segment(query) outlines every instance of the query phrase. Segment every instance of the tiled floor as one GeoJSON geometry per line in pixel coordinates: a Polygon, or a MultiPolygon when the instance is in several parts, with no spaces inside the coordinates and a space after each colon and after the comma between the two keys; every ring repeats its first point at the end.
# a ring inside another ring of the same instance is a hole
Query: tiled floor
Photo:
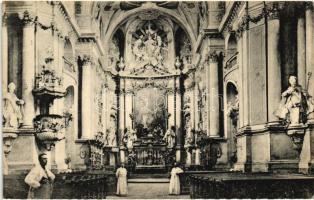
{"type": "Polygon", "coordinates": [[[128,193],[127,197],[109,196],[108,195],[107,199],[190,199],[189,195],[180,195],[176,196],[172,195],[168,195],[168,191],[169,183],[159,182],[160,183],[145,182],[139,183],[141,182],[138,182],[134,183],[128,183],[128,193]]]}

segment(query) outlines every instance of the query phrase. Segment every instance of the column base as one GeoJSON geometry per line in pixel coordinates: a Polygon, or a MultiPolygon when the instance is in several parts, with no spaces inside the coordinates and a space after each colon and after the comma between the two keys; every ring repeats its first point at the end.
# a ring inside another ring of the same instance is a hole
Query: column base
{"type": "Polygon", "coordinates": [[[242,163],[238,162],[234,164],[234,168],[233,171],[237,171],[248,172],[252,172],[252,167],[251,163],[242,163]]]}
{"type": "Polygon", "coordinates": [[[268,163],[269,167],[269,172],[278,173],[298,173],[299,169],[298,162],[299,164],[299,160],[273,160],[268,163]]]}

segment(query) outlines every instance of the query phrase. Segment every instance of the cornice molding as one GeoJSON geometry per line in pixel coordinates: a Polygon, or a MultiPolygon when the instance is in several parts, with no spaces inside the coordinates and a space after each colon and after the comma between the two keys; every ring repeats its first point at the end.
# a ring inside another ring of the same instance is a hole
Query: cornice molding
{"type": "Polygon", "coordinates": [[[209,39],[223,39],[223,35],[219,32],[217,28],[206,28],[205,30],[204,28],[200,34],[199,39],[198,39],[196,44],[195,46],[196,52],[200,52],[199,51],[201,47],[201,45],[204,39],[208,38],[209,39]]]}
{"type": "Polygon", "coordinates": [[[241,7],[245,2],[240,1],[236,1],[232,3],[232,5],[230,9],[225,12],[228,14],[225,14],[218,28],[219,32],[223,32],[227,30],[231,25],[233,22],[237,17],[238,12],[241,7]]]}

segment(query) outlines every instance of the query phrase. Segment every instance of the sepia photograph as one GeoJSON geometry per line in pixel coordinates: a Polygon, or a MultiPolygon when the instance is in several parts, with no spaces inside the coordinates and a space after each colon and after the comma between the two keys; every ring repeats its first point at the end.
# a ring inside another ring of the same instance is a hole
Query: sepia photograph
{"type": "Polygon", "coordinates": [[[95,0],[73,1],[20,1],[1,1],[2,21],[1,31],[2,141],[2,198],[7,199],[297,199],[312,199],[314,195],[314,1],[118,1],[99,1],[95,0]]]}

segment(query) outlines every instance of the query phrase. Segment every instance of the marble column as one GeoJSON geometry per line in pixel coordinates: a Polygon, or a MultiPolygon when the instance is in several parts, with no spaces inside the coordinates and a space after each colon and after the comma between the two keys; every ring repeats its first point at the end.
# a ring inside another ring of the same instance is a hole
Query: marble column
{"type": "Polygon", "coordinates": [[[103,126],[103,128],[102,132],[106,135],[107,126],[106,122],[107,118],[106,116],[107,116],[107,89],[104,83],[102,90],[102,113],[101,122],[103,126]]]}
{"type": "Polygon", "coordinates": [[[211,91],[210,86],[210,66],[206,65],[209,64],[206,62],[204,63],[205,67],[205,78],[206,79],[201,81],[203,82],[205,81],[206,91],[205,96],[206,94],[206,107],[205,105],[206,111],[206,116],[203,117],[206,117],[206,121],[203,122],[206,127],[206,130],[203,130],[207,132],[207,135],[211,134],[210,133],[210,109],[211,111],[210,105],[211,107],[210,102],[211,97],[210,94],[211,91]]]}
{"type": "Polygon", "coordinates": [[[192,157],[191,153],[187,150],[186,151],[187,156],[186,159],[186,165],[189,166],[191,165],[192,161],[192,157]]]}
{"type": "Polygon", "coordinates": [[[29,128],[33,128],[33,120],[35,116],[35,111],[34,100],[33,96],[32,91],[34,85],[35,69],[35,47],[34,49],[35,33],[34,24],[31,20],[28,12],[26,11],[23,16],[22,20],[24,25],[23,28],[23,47],[22,54],[23,52],[22,59],[23,64],[22,77],[22,98],[25,102],[24,107],[24,113],[25,113],[23,126],[29,128]]]}
{"type": "Polygon", "coordinates": [[[92,117],[91,112],[92,104],[91,106],[92,100],[91,102],[92,92],[91,84],[92,80],[92,63],[90,58],[89,57],[85,57],[83,61],[82,72],[82,139],[90,139],[92,134],[92,123],[91,121],[92,117]]]}
{"type": "MultiPolygon", "coordinates": [[[[239,68],[239,76],[240,74],[239,81],[239,86],[238,90],[239,94],[239,126],[242,127],[244,126],[243,111],[244,111],[243,106],[244,108],[244,99],[243,84],[241,75],[243,74],[243,63],[242,59],[243,51],[242,47],[243,45],[242,37],[242,33],[238,33],[240,34],[237,34],[237,52],[238,50],[237,60],[239,68]]],[[[226,103],[225,105],[227,105],[226,103]]],[[[225,130],[227,130],[226,128],[225,130]]]]}
{"type": "Polygon", "coordinates": [[[174,109],[174,95],[173,93],[169,93],[167,100],[168,101],[167,105],[168,103],[168,112],[170,115],[170,117],[168,119],[168,129],[172,126],[174,126],[174,120],[175,122],[174,115],[175,115],[174,112],[175,112],[174,109]]]}
{"type": "Polygon", "coordinates": [[[305,48],[305,22],[304,15],[300,16],[299,16],[297,24],[297,56],[298,61],[297,65],[298,77],[298,83],[303,87],[305,87],[306,83],[306,67],[305,63],[306,59],[305,48]]]}
{"type": "MultiPolygon", "coordinates": [[[[303,86],[304,88],[308,87],[308,91],[310,96],[314,97],[314,71],[314,60],[313,56],[314,52],[313,37],[313,2],[307,2],[306,5],[305,17],[306,29],[306,71],[307,75],[310,73],[312,73],[312,75],[308,83],[307,82],[305,86],[303,86]]],[[[310,114],[309,118],[311,121],[314,120],[314,113],[310,114]]]]}
{"type": "Polygon", "coordinates": [[[116,164],[116,160],[115,153],[114,152],[110,152],[110,159],[109,157],[110,161],[109,159],[110,165],[111,166],[115,166],[116,164]]]}
{"type": "Polygon", "coordinates": [[[219,106],[219,100],[220,96],[219,95],[219,91],[218,66],[218,56],[216,52],[214,52],[209,54],[209,75],[210,73],[209,82],[209,88],[210,86],[209,98],[210,110],[207,112],[210,112],[209,117],[210,115],[209,122],[210,125],[209,130],[209,136],[212,137],[219,137],[219,113],[220,115],[219,106]]]}
{"type": "Polygon", "coordinates": [[[249,85],[250,81],[249,70],[249,62],[248,58],[249,52],[249,42],[248,27],[245,27],[245,29],[242,34],[242,68],[241,73],[242,71],[241,77],[242,81],[242,90],[238,92],[242,92],[243,93],[242,98],[243,96],[243,126],[251,125],[250,124],[250,110],[251,102],[249,101],[250,97],[250,92],[249,85]]]}
{"type": "Polygon", "coordinates": [[[5,12],[4,15],[2,17],[2,91],[5,92],[7,91],[8,81],[8,38],[7,21],[7,16],[5,12]]]}
{"type": "Polygon", "coordinates": [[[197,149],[195,151],[195,165],[200,165],[200,149],[198,146],[197,149]]]}
{"type": "Polygon", "coordinates": [[[268,53],[267,58],[268,72],[267,76],[268,76],[267,82],[268,80],[268,121],[271,122],[279,120],[274,114],[278,107],[280,103],[281,97],[281,69],[279,49],[280,26],[279,15],[279,10],[274,10],[269,17],[267,23],[268,29],[267,35],[268,35],[267,39],[268,53]]]}

